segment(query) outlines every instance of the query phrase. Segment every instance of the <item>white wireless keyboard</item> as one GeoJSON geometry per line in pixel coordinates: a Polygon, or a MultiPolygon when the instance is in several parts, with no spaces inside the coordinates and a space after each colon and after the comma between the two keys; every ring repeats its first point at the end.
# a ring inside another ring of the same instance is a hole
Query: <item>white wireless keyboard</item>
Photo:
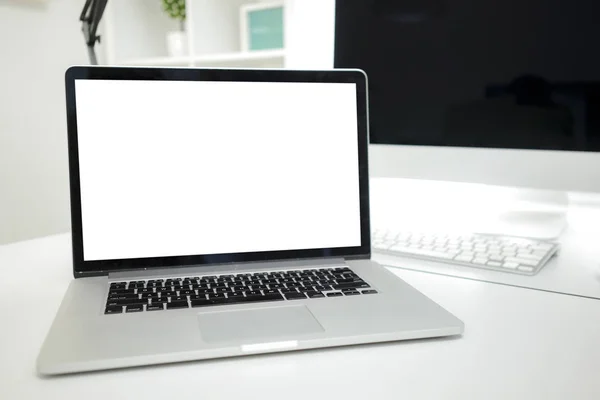
{"type": "Polygon", "coordinates": [[[374,251],[389,254],[442,262],[492,270],[527,275],[535,275],[558,250],[558,244],[553,242],[527,239],[515,237],[477,234],[461,234],[452,235],[429,233],[403,232],[397,232],[385,230],[374,230],[372,238],[372,247],[374,251]]]}

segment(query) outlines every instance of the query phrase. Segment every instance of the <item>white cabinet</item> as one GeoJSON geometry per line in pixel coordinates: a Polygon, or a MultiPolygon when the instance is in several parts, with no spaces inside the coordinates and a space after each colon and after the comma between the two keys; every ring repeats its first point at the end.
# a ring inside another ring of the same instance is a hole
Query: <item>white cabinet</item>
{"type": "Polygon", "coordinates": [[[107,65],[228,67],[299,68],[331,68],[333,45],[333,11],[335,0],[281,0],[284,4],[284,49],[242,51],[240,28],[240,8],[244,5],[255,3],[270,3],[275,0],[186,0],[186,19],[184,28],[187,35],[187,53],[176,57],[168,56],[166,40],[168,32],[179,29],[179,22],[170,18],[163,10],[161,0],[111,0],[108,4],[105,14],[105,27],[102,39],[105,46],[107,65]]]}

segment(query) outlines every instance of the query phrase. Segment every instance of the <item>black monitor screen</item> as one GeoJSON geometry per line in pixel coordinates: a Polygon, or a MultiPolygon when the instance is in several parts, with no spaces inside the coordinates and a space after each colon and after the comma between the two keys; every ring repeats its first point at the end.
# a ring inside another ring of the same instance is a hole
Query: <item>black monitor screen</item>
{"type": "Polygon", "coordinates": [[[337,0],[336,10],[335,67],[360,67],[369,75],[370,97],[371,143],[595,151],[600,149],[600,0],[337,0]]]}

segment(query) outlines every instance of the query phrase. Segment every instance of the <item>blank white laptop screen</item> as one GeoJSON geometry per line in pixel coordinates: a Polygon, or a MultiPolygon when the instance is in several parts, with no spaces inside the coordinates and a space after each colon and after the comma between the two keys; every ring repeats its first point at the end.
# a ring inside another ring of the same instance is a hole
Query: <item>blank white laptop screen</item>
{"type": "Polygon", "coordinates": [[[98,260],[361,246],[356,85],[351,83],[316,83],[75,80],[84,260],[98,260]]]}

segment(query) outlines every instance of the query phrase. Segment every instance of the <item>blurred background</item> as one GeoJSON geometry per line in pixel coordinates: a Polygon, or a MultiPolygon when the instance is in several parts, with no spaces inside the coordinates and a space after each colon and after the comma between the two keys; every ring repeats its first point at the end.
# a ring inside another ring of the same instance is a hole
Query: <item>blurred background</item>
{"type": "MultiPolygon", "coordinates": [[[[85,0],[0,0],[0,244],[70,231],[67,144],[63,72],[71,65],[86,65],[90,63],[80,19],[85,0]]],[[[95,47],[99,65],[203,67],[331,68],[333,63],[334,17],[335,0],[109,0],[98,30],[101,40],[95,47]]]]}

